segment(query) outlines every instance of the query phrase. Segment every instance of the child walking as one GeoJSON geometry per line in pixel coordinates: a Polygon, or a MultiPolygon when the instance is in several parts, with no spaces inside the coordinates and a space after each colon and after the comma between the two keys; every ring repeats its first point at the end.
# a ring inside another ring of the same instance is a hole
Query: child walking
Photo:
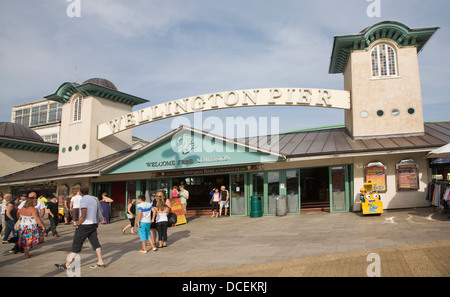
{"type": "Polygon", "coordinates": [[[148,241],[152,247],[153,251],[157,250],[152,240],[150,232],[150,228],[151,222],[154,222],[155,218],[156,212],[154,208],[151,203],[145,201],[146,197],[143,195],[139,195],[137,200],[138,202],[138,212],[137,225],[142,246],[140,253],[147,253],[146,246],[146,241],[148,241]]]}

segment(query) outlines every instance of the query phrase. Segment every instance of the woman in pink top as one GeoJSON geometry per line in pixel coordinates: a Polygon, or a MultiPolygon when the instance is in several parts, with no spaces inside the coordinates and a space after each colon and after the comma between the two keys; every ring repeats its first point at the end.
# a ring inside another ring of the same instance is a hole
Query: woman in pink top
{"type": "Polygon", "coordinates": [[[173,186],[172,194],[172,198],[180,198],[178,190],[178,186],[173,186]]]}

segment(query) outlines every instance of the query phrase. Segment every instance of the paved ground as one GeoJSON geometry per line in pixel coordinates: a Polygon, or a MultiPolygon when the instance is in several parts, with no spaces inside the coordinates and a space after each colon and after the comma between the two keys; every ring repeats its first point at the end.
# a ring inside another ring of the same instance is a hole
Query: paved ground
{"type": "MultiPolygon", "coordinates": [[[[140,243],[137,235],[121,235],[121,228],[128,223],[123,220],[99,227],[99,237],[103,247],[104,261],[108,266],[100,270],[93,270],[88,267],[96,262],[96,258],[87,241],[81,253],[81,276],[234,276],[259,276],[367,276],[368,267],[382,276],[408,277],[431,276],[450,276],[450,218],[430,208],[411,209],[387,211],[380,216],[364,217],[359,213],[336,213],[312,212],[281,217],[271,216],[258,218],[240,217],[212,218],[208,216],[190,217],[187,224],[169,228],[169,246],[146,254],[139,254],[140,243]],[[374,253],[380,258],[367,258],[374,253]]],[[[65,225],[58,226],[60,238],[47,237],[45,243],[32,251],[33,258],[24,260],[21,254],[8,254],[11,244],[0,245],[0,276],[29,276],[34,277],[67,276],[66,272],[55,270],[54,263],[64,263],[71,246],[73,227],[65,225]]]]}

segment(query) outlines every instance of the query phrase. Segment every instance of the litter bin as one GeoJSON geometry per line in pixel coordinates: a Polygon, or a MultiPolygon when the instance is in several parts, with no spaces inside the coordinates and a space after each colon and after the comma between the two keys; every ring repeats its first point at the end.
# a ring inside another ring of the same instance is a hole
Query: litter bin
{"type": "Polygon", "coordinates": [[[250,217],[252,218],[261,217],[262,215],[262,210],[261,212],[262,205],[261,196],[259,195],[255,195],[251,196],[251,210],[250,217]]]}
{"type": "Polygon", "coordinates": [[[279,216],[285,216],[287,213],[287,203],[285,195],[280,195],[277,197],[276,204],[276,215],[279,216]]]}

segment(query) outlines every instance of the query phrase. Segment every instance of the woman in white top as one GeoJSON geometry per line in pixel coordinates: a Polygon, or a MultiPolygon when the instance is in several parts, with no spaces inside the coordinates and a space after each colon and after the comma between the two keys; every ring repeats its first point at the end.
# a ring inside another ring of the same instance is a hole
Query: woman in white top
{"type": "Polygon", "coordinates": [[[170,210],[170,208],[165,204],[164,200],[161,199],[157,201],[156,208],[156,217],[155,221],[156,225],[156,228],[158,232],[158,240],[159,238],[158,246],[159,248],[166,247],[167,243],[167,239],[168,219],[168,214],[170,210]]]}
{"type": "Polygon", "coordinates": [[[18,212],[18,217],[20,217],[20,227],[18,231],[19,242],[18,240],[19,247],[23,247],[24,251],[24,258],[30,258],[31,256],[29,253],[31,247],[44,243],[44,234],[45,226],[39,215],[38,211],[35,207],[37,204],[37,199],[34,197],[30,198],[30,196],[26,201],[23,207],[18,212]]]}

